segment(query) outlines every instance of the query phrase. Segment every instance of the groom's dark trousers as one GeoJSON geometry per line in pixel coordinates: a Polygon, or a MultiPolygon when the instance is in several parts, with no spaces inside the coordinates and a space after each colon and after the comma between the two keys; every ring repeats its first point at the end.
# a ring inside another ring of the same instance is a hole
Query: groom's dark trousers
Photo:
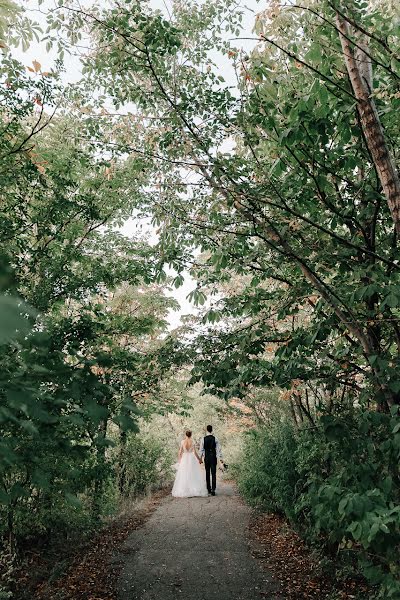
{"type": "Polygon", "coordinates": [[[217,462],[216,458],[212,457],[209,460],[206,456],[205,460],[206,482],[208,492],[215,491],[216,489],[216,480],[217,462]],[[212,478],[212,486],[210,480],[210,474],[212,478]]]}
{"type": "Polygon", "coordinates": [[[211,434],[204,437],[205,466],[206,472],[206,481],[208,492],[215,492],[216,486],[217,455],[216,448],[216,444],[215,437],[211,434]],[[212,477],[212,486],[210,483],[210,473],[212,477]]]}

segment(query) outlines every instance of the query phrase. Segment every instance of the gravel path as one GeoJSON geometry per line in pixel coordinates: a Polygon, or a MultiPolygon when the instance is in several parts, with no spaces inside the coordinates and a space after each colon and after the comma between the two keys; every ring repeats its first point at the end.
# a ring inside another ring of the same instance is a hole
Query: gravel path
{"type": "Polygon", "coordinates": [[[263,598],[270,600],[285,600],[276,593],[270,576],[250,554],[247,533],[250,514],[250,509],[242,503],[233,486],[219,482],[216,497],[182,499],[166,498],[142,528],[134,531],[125,543],[120,556],[124,565],[120,576],[119,587],[119,600],[173,600],[186,597],[190,600],[258,600],[263,598]]]}

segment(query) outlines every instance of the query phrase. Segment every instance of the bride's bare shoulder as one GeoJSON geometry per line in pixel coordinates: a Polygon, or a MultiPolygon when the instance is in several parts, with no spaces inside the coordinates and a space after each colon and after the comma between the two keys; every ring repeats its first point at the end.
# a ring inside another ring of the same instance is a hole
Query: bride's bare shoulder
{"type": "Polygon", "coordinates": [[[183,447],[188,450],[192,448],[194,445],[193,440],[189,440],[191,439],[184,438],[181,443],[182,447],[183,447]]]}

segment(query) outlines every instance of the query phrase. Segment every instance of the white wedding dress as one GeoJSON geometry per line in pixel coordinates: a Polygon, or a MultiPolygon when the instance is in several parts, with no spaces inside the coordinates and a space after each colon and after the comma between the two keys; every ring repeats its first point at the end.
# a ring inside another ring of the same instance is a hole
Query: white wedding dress
{"type": "Polygon", "coordinates": [[[206,485],[204,469],[200,465],[194,453],[194,444],[188,449],[185,448],[184,442],[181,442],[181,458],[178,464],[174,485],[172,491],[172,495],[175,497],[184,497],[207,496],[208,494],[206,485]]]}

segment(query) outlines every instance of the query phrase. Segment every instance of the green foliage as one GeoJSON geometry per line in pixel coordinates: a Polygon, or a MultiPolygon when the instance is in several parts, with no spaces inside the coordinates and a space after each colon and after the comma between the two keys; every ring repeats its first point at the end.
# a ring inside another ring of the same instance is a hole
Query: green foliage
{"type": "Polygon", "coordinates": [[[296,487],[298,480],[295,458],[296,442],[291,422],[275,422],[269,429],[263,429],[251,431],[246,435],[242,461],[240,465],[236,465],[235,470],[238,474],[239,489],[244,496],[256,505],[272,511],[283,513],[290,519],[294,519],[295,512],[296,487]]]}
{"type": "Polygon", "coordinates": [[[8,295],[0,295],[0,345],[22,337],[30,331],[31,325],[27,317],[32,317],[36,315],[36,312],[29,306],[20,299],[16,297],[8,295]]]}
{"type": "Polygon", "coordinates": [[[340,416],[322,416],[314,428],[296,429],[291,422],[279,422],[270,427],[249,434],[245,454],[248,458],[239,469],[238,478],[240,489],[251,502],[285,514],[298,529],[314,544],[323,545],[331,552],[356,557],[362,572],[369,582],[379,589],[381,598],[397,598],[400,591],[400,574],[398,562],[398,551],[400,539],[400,486],[397,467],[400,454],[399,417],[365,411],[354,411],[340,416]]]}
{"type": "Polygon", "coordinates": [[[0,48],[6,48],[10,45],[21,45],[23,50],[26,51],[33,39],[39,40],[39,36],[41,30],[38,24],[25,17],[24,10],[21,5],[11,0],[1,0],[0,5],[0,48]]]}
{"type": "MultiPolygon", "coordinates": [[[[177,305],[157,282],[160,273],[153,251],[145,239],[127,238],[114,230],[131,211],[138,192],[137,183],[141,176],[132,163],[110,165],[92,146],[82,141],[78,121],[61,110],[54,115],[54,108],[62,105],[62,91],[56,75],[42,72],[38,62],[28,71],[7,53],[0,68],[2,78],[0,119],[3,132],[0,151],[2,198],[0,228],[1,255],[0,280],[0,535],[9,541],[12,549],[28,535],[68,532],[68,528],[87,529],[115,507],[119,497],[117,467],[110,459],[111,448],[116,445],[114,432],[136,431],[139,411],[136,400],[155,394],[162,378],[175,365],[174,348],[182,362],[184,354],[165,333],[167,313],[177,305]]],[[[163,399],[159,399],[146,409],[156,411],[163,399]]]]}
{"type": "MultiPolygon", "coordinates": [[[[21,481],[13,485],[11,501],[1,503],[0,512],[2,525],[1,533],[2,537],[10,536],[10,524],[12,528],[13,542],[22,545],[25,538],[47,538],[50,534],[60,538],[67,537],[73,532],[85,533],[98,525],[98,518],[93,509],[93,496],[92,492],[96,478],[101,478],[105,483],[110,476],[110,469],[105,474],[94,468],[95,456],[93,452],[92,460],[83,454],[80,458],[77,453],[67,458],[66,453],[48,446],[52,458],[39,454],[32,468],[26,460],[26,468],[35,469],[29,486],[22,480],[16,467],[13,472],[14,481],[21,481]],[[13,520],[9,522],[10,515],[13,520]]],[[[102,504],[102,516],[108,513],[105,504],[107,487],[106,482],[100,500],[102,504]]],[[[31,451],[44,451],[39,444],[31,443],[29,447],[31,451]]],[[[12,477],[8,474],[7,482],[12,477]]]]}
{"type": "MultiPolygon", "coordinates": [[[[57,10],[49,12],[45,43],[58,49],[60,60],[79,43],[83,80],[63,91],[57,73],[45,73],[36,61],[28,71],[6,51],[1,66],[0,107],[0,185],[2,192],[0,239],[9,273],[0,301],[8,316],[0,322],[0,369],[1,497],[8,535],[26,531],[28,508],[36,509],[36,529],[46,528],[58,512],[68,520],[68,502],[84,518],[100,518],[104,499],[112,499],[117,483],[121,492],[142,491],[164,472],[159,447],[133,434],[140,411],[149,424],[154,412],[166,423],[172,410],[178,410],[177,435],[189,413],[186,399],[179,407],[171,392],[164,398],[162,381],[173,369],[193,358],[192,383],[203,381],[207,390],[225,399],[240,398],[265,428],[248,439],[250,459],[240,473],[244,494],[288,516],[315,541],[359,555],[365,574],[389,597],[398,595],[398,483],[399,419],[388,411],[400,403],[400,282],[398,233],[380,167],[370,148],[382,148],[380,161],[393,157],[393,171],[397,169],[399,91],[399,44],[393,10],[379,2],[348,2],[345,8],[351,53],[362,52],[372,120],[379,119],[379,135],[372,145],[362,125],[363,104],[355,95],[338,31],[340,4],[310,0],[302,6],[273,3],[258,16],[254,32],[259,37],[253,50],[245,54],[225,38],[240,35],[241,10],[227,0],[175,4],[168,19],[147,1],[136,3],[126,0],[82,8],[79,2],[59,0],[57,10]],[[166,316],[173,303],[163,294],[164,264],[174,269],[174,285],[181,286],[186,268],[198,282],[189,299],[203,309],[201,333],[186,343],[166,334],[166,316]],[[157,246],[119,235],[114,229],[133,215],[149,218],[157,228],[157,246]],[[295,425],[290,425],[284,409],[275,423],[260,407],[263,389],[283,389],[295,425]],[[211,58],[217,49],[237,82],[226,81],[211,58]]],[[[14,3],[5,1],[0,21],[0,35],[20,18],[14,3]]],[[[20,25],[17,31],[27,43],[36,30],[20,25]]]]}
{"type": "MultiPolygon", "coordinates": [[[[222,0],[197,5],[175,5],[168,19],[145,3],[122,2],[105,8],[72,11],[61,1],[59,13],[49,15],[50,31],[63,30],[73,46],[75,33],[89,22],[93,33],[91,50],[84,56],[84,78],[74,91],[85,104],[87,132],[101,140],[103,150],[136,163],[139,156],[147,178],[136,198],[136,208],[158,227],[160,264],[168,263],[177,273],[174,284],[179,285],[186,267],[199,283],[189,296],[196,306],[206,306],[208,295],[213,302],[203,316],[210,329],[198,341],[194,380],[205,379],[213,393],[241,395],[248,385],[289,387],[297,378],[310,387],[324,387],[347,396],[356,390],[365,402],[372,398],[386,409],[399,400],[398,321],[399,282],[398,245],[393,242],[394,222],[360,120],[357,102],[348,77],[336,21],[335,5],[310,1],[306,6],[273,6],[259,14],[254,28],[259,38],[252,52],[245,54],[225,40],[240,26],[241,11],[222,0]],[[210,58],[211,50],[222,52],[237,84],[226,83],[210,58]],[[102,125],[98,122],[106,97],[112,99],[117,115],[102,125]],[[214,298],[233,277],[246,279],[244,285],[214,298]],[[274,355],[266,360],[263,351],[268,342],[276,344],[274,355]],[[202,261],[194,260],[199,248],[205,253],[202,261]]],[[[399,108],[397,62],[398,47],[395,20],[378,2],[369,12],[364,5],[348,6],[355,29],[349,28],[353,50],[358,47],[357,26],[370,33],[366,42],[373,73],[372,94],[384,133],[385,148],[395,148],[399,141],[397,114],[399,108]]]]}
{"type": "Polygon", "coordinates": [[[130,434],[120,449],[119,470],[120,468],[120,491],[123,496],[136,496],[150,491],[161,484],[171,479],[171,473],[172,457],[166,448],[156,441],[149,437],[143,437],[139,434],[130,434]]]}

